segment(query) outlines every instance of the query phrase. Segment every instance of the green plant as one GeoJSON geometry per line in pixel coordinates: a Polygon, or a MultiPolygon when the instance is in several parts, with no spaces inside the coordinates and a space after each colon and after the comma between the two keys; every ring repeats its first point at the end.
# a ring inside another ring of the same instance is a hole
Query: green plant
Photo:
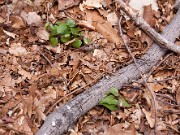
{"type": "Polygon", "coordinates": [[[58,43],[64,43],[70,42],[70,44],[71,44],[72,47],[77,48],[82,47],[80,46],[88,44],[90,43],[90,39],[83,36],[81,30],[80,32],[80,28],[76,25],[75,21],[71,19],[67,19],[66,22],[58,22],[60,21],[56,22],[53,26],[53,24],[49,22],[45,25],[46,30],[50,32],[49,40],[52,46],[54,47],[58,45],[58,43]],[[71,41],[72,41],[71,43],[70,41],[71,41]]]}
{"type": "Polygon", "coordinates": [[[123,107],[131,107],[131,106],[126,100],[124,97],[121,97],[117,98],[119,94],[118,93],[118,89],[116,88],[113,88],[109,89],[105,96],[99,103],[99,105],[101,105],[107,108],[112,111],[114,111],[118,109],[118,106],[123,107]]]}

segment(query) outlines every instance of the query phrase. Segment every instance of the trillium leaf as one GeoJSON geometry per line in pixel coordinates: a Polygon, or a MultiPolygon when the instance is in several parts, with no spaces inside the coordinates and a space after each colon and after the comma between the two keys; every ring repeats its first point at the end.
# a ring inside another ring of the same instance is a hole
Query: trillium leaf
{"type": "Polygon", "coordinates": [[[106,95],[112,94],[113,95],[117,97],[118,95],[118,89],[116,88],[110,88],[107,93],[106,95]]]}
{"type": "Polygon", "coordinates": [[[58,42],[59,44],[58,38],[53,37],[52,36],[49,40],[51,44],[53,47],[57,46],[58,42]]]}
{"type": "Polygon", "coordinates": [[[76,40],[71,44],[73,46],[71,47],[77,48],[81,47],[82,43],[82,41],[78,39],[76,40]]]}
{"type": "Polygon", "coordinates": [[[65,34],[68,30],[69,28],[66,23],[62,23],[58,25],[57,26],[57,33],[60,34],[65,34]]]}
{"type": "Polygon", "coordinates": [[[76,26],[76,22],[75,21],[71,19],[67,19],[66,24],[70,27],[75,27],[76,26]]]}

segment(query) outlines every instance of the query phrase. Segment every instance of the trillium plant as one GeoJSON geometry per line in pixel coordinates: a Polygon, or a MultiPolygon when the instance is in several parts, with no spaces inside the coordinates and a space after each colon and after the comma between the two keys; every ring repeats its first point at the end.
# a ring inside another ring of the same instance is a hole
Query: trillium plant
{"type": "Polygon", "coordinates": [[[54,47],[58,45],[60,43],[65,43],[70,42],[70,45],[75,48],[78,48],[82,46],[90,43],[90,39],[86,37],[84,37],[79,27],[77,26],[75,21],[71,19],[68,19],[64,22],[59,22],[59,21],[54,24],[53,24],[49,22],[45,25],[46,30],[50,32],[49,40],[52,46],[54,47]]]}

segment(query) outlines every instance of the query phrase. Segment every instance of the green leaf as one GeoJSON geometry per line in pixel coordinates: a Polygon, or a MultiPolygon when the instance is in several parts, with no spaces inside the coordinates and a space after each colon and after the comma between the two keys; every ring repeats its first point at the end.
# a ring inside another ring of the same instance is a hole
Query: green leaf
{"type": "Polygon", "coordinates": [[[60,34],[66,34],[66,33],[69,29],[69,28],[66,23],[61,23],[57,25],[57,33],[60,34]]]}
{"type": "Polygon", "coordinates": [[[70,28],[72,34],[75,35],[80,35],[80,30],[77,26],[77,28],[70,28]]]}
{"type": "Polygon", "coordinates": [[[49,41],[50,41],[50,42],[53,47],[57,46],[58,42],[59,43],[58,39],[59,38],[51,37],[49,41]]]}
{"type": "Polygon", "coordinates": [[[51,31],[50,36],[54,36],[57,35],[57,25],[53,26],[52,25],[50,29],[51,31]]]}
{"type": "Polygon", "coordinates": [[[101,100],[99,104],[101,105],[102,104],[117,105],[119,105],[119,101],[116,99],[115,98],[113,95],[108,95],[110,96],[107,96],[101,100]]]}
{"type": "Polygon", "coordinates": [[[102,104],[100,104],[112,111],[118,110],[118,107],[115,105],[111,105],[104,103],[102,104]]]}
{"type": "Polygon", "coordinates": [[[71,45],[73,46],[71,47],[77,48],[81,47],[82,43],[82,41],[78,39],[76,39],[71,45]]]}
{"type": "Polygon", "coordinates": [[[83,43],[87,45],[88,44],[90,44],[90,39],[85,37],[83,39],[83,43]]]}
{"type": "Polygon", "coordinates": [[[119,100],[120,104],[119,102],[120,107],[131,107],[131,104],[128,103],[124,97],[120,97],[119,100]]]}
{"type": "Polygon", "coordinates": [[[66,24],[70,27],[75,27],[76,26],[76,22],[75,21],[71,19],[67,19],[66,22],[66,24]]]}
{"type": "Polygon", "coordinates": [[[61,42],[65,43],[71,40],[71,37],[62,37],[60,38],[61,42]]]}
{"type": "Polygon", "coordinates": [[[106,95],[112,94],[113,95],[117,97],[118,95],[118,89],[116,88],[110,88],[107,93],[106,95]]]}

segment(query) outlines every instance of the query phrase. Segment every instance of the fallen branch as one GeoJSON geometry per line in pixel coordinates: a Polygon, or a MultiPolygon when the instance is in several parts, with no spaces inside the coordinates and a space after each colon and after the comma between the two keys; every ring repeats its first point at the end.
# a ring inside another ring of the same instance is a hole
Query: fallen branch
{"type": "Polygon", "coordinates": [[[124,2],[122,1],[124,0],[116,0],[120,5],[122,10],[134,21],[137,26],[141,29],[155,41],[155,42],[163,47],[164,47],[172,51],[180,54],[180,46],[177,45],[167,40],[167,38],[162,36],[158,33],[147,23],[146,22],[143,18],[139,16],[139,14],[134,12],[132,8],[131,8],[124,2]]]}
{"type": "MultiPolygon", "coordinates": [[[[71,127],[78,119],[78,118],[85,114],[85,113],[97,105],[109,88],[116,87],[120,90],[124,84],[127,84],[139,78],[140,78],[139,72],[138,71],[134,63],[131,64],[121,69],[116,72],[115,76],[110,76],[109,79],[104,79],[106,78],[101,79],[98,83],[93,86],[77,96],[73,99],[59,108],[48,116],[44,123],[40,129],[37,133],[37,135],[53,135],[58,134],[58,135],[62,134],[70,128],[73,128],[71,127]]],[[[140,59],[137,59],[137,62],[142,73],[143,74],[148,72],[152,67],[156,65],[161,58],[163,56],[166,54],[167,50],[160,47],[156,44],[153,44],[149,49],[145,55],[140,59]]],[[[180,35],[180,22],[179,24],[180,16],[180,9],[170,24],[165,27],[162,36],[168,40],[172,42],[174,42],[176,38],[180,35]]]]}

